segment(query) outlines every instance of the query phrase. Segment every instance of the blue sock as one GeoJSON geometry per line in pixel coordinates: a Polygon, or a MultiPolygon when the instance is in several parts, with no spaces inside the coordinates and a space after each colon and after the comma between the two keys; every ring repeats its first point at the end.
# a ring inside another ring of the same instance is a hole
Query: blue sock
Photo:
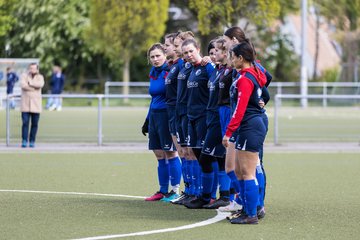
{"type": "Polygon", "coordinates": [[[244,190],[245,196],[245,203],[246,209],[245,209],[248,216],[256,216],[257,212],[257,205],[259,193],[259,188],[256,179],[252,179],[254,180],[244,180],[244,184],[245,192],[244,190]]]}
{"type": "Polygon", "coordinates": [[[198,160],[189,160],[188,163],[188,174],[189,190],[189,194],[191,195],[195,195],[195,186],[194,169],[194,163],[198,160]]]}
{"type": "Polygon", "coordinates": [[[158,162],[158,179],[160,187],[160,192],[162,193],[166,193],[168,192],[169,178],[169,171],[168,164],[165,159],[159,159],[158,162]]]}
{"type": "Polygon", "coordinates": [[[203,196],[211,196],[211,193],[213,185],[214,176],[214,172],[210,172],[212,173],[202,173],[202,187],[203,185],[202,194],[202,198],[207,201],[210,201],[210,198],[203,196]]]}
{"type": "Polygon", "coordinates": [[[187,160],[184,158],[182,158],[182,170],[184,186],[184,192],[187,194],[189,194],[189,182],[188,175],[187,170],[188,172],[188,160],[187,160]]]}
{"type": "MultiPolygon", "coordinates": [[[[228,176],[225,171],[219,171],[218,174],[219,182],[220,188],[219,186],[220,192],[230,192],[230,187],[231,181],[229,177],[228,176]]],[[[227,198],[227,196],[223,196],[226,198],[227,198]]]]}
{"type": "Polygon", "coordinates": [[[238,180],[238,182],[240,189],[237,200],[236,201],[243,206],[244,210],[246,210],[246,206],[244,201],[245,195],[244,180],[238,180]]]}
{"type": "Polygon", "coordinates": [[[265,186],[264,175],[263,173],[260,165],[259,164],[256,168],[256,178],[258,182],[259,192],[258,202],[257,206],[262,207],[264,206],[264,191],[265,186]]]}
{"type": "Polygon", "coordinates": [[[211,197],[212,199],[216,199],[216,197],[219,181],[218,176],[219,166],[217,161],[213,161],[215,162],[212,162],[213,174],[214,172],[213,184],[211,193],[211,197]]]}
{"type": "Polygon", "coordinates": [[[197,196],[200,196],[201,192],[202,180],[201,175],[201,168],[198,161],[196,160],[194,161],[193,162],[193,175],[195,187],[195,192],[193,193],[197,196]]]}
{"type": "Polygon", "coordinates": [[[234,171],[231,171],[226,174],[229,176],[231,183],[231,184],[235,190],[235,191],[238,195],[240,192],[240,188],[241,188],[239,180],[238,180],[236,175],[234,171]]]}
{"type": "Polygon", "coordinates": [[[168,159],[170,170],[170,181],[172,186],[180,185],[181,177],[181,165],[179,157],[175,157],[171,159],[168,159]]]}

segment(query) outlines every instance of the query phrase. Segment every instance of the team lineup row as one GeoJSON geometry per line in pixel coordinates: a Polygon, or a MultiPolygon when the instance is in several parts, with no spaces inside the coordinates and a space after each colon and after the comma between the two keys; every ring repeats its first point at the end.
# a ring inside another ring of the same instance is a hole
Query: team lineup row
{"type": "Polygon", "coordinates": [[[257,224],[259,219],[265,216],[264,204],[266,179],[262,163],[263,147],[268,127],[268,121],[264,107],[270,98],[267,87],[273,77],[256,61],[256,53],[253,46],[240,27],[230,27],[223,35],[211,41],[208,47],[208,56],[201,57],[199,46],[191,31],[166,34],[164,44],[156,43],[148,49],[148,59],[152,66],[149,76],[150,80],[149,92],[151,99],[148,113],[141,132],[149,137],[149,150],[153,151],[158,161],[158,177],[160,190],[145,201],[161,201],[181,204],[191,209],[204,208],[232,212],[228,218],[232,224],[257,224]],[[181,177],[185,187],[184,191],[179,195],[181,177]],[[169,181],[172,190],[168,193],[169,181]],[[219,198],[215,197],[219,187],[219,198]]]}

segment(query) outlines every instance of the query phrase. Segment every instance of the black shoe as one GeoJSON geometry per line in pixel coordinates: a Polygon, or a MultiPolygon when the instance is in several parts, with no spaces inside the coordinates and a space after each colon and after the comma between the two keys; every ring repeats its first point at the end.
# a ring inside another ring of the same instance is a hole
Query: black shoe
{"type": "Polygon", "coordinates": [[[231,221],[231,220],[239,217],[243,215],[246,215],[246,213],[244,209],[240,209],[242,210],[239,210],[226,217],[227,220],[231,221]]]}
{"type": "Polygon", "coordinates": [[[265,213],[265,208],[263,207],[258,207],[257,210],[257,215],[258,219],[262,219],[265,217],[266,211],[265,213]]]}
{"type": "Polygon", "coordinates": [[[204,208],[202,207],[210,202],[208,201],[207,201],[201,198],[197,198],[187,203],[184,203],[184,207],[185,206],[190,209],[199,209],[204,208]]]}
{"type": "Polygon", "coordinates": [[[187,195],[187,197],[186,197],[182,200],[181,204],[184,205],[192,201],[193,199],[194,201],[197,197],[194,195],[187,195]]]}
{"type": "Polygon", "coordinates": [[[215,202],[204,205],[203,208],[210,209],[218,209],[219,207],[223,207],[229,205],[230,203],[229,199],[227,198],[220,198],[216,200],[215,201],[215,202]]]}
{"type": "Polygon", "coordinates": [[[183,200],[189,195],[184,192],[182,192],[182,193],[178,198],[171,201],[169,201],[173,204],[178,204],[182,205],[183,204],[183,200]]]}
{"type": "Polygon", "coordinates": [[[242,215],[238,217],[231,220],[230,219],[230,223],[235,224],[258,224],[258,219],[257,215],[251,217],[247,215],[242,215]]]}

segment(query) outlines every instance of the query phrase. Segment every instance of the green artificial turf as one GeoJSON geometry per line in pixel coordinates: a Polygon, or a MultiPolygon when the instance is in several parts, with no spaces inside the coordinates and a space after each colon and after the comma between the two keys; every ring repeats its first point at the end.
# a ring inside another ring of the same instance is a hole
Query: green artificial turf
{"type": "MultiPolygon", "coordinates": [[[[144,236],[130,237],[125,239],[275,239],[358,239],[360,232],[358,226],[360,219],[360,159],[358,153],[267,153],[264,159],[268,182],[266,200],[266,217],[256,226],[242,226],[229,224],[226,220],[207,226],[181,231],[144,236]]],[[[215,216],[216,212],[212,210],[189,210],[183,207],[159,202],[146,202],[141,199],[103,196],[0,192],[0,207],[1,239],[66,239],[116,234],[120,234],[182,226],[205,220],[215,216]]],[[[0,153],[0,189],[16,189],[65,192],[83,192],[147,196],[158,190],[156,170],[157,164],[152,153],[94,153],[90,154],[60,153],[24,153],[0,153]]]]}

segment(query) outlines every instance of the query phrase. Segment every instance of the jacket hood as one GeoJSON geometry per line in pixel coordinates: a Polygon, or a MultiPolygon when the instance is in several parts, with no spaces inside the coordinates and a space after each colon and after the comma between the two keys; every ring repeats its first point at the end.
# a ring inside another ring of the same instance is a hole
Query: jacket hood
{"type": "Polygon", "coordinates": [[[240,71],[241,75],[243,75],[247,72],[253,75],[256,79],[258,83],[261,87],[264,87],[267,81],[266,76],[258,67],[251,67],[240,71]]]}

